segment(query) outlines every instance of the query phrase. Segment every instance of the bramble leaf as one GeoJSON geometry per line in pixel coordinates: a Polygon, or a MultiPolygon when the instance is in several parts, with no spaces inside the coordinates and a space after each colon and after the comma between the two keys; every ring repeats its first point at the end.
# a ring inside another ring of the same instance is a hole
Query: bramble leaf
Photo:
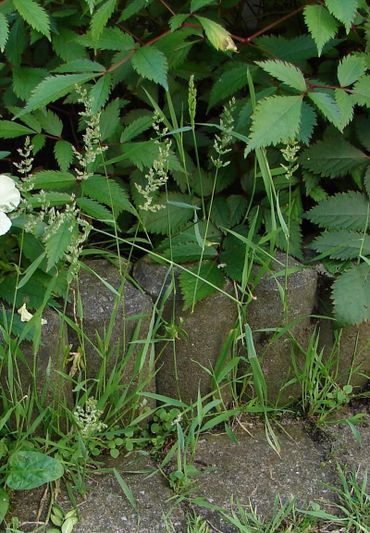
{"type": "Polygon", "coordinates": [[[116,6],[117,0],[108,0],[98,8],[95,12],[91,20],[91,34],[94,41],[97,41],[99,38],[108,21],[112,15],[114,11],[116,6]]]}
{"type": "Polygon", "coordinates": [[[319,174],[323,177],[338,177],[347,175],[354,169],[365,163],[368,159],[366,154],[346,141],[341,135],[337,134],[323,139],[312,145],[303,152],[300,159],[302,166],[309,171],[319,174]]]}
{"type": "Polygon", "coordinates": [[[353,99],[358,105],[365,106],[370,108],[370,76],[368,75],[359,79],[355,84],[352,90],[352,95],[353,99]]]}
{"type": "MultiPolygon", "coordinates": [[[[198,281],[196,277],[191,274],[186,272],[182,272],[179,277],[180,286],[184,302],[184,309],[192,308],[193,302],[196,303],[210,295],[217,292],[217,289],[208,284],[207,281],[221,289],[223,288],[225,281],[224,275],[217,265],[214,261],[207,261],[202,264],[200,269],[198,281]]],[[[195,266],[188,269],[195,274],[198,274],[198,266],[195,266]]]]}
{"type": "Polygon", "coordinates": [[[121,144],[130,141],[145,131],[150,128],[153,122],[153,116],[144,115],[131,122],[122,132],[120,139],[121,144]]]}
{"type": "Polygon", "coordinates": [[[336,316],[341,322],[349,324],[358,324],[365,321],[370,320],[370,268],[365,262],[360,265],[357,265],[347,272],[340,275],[333,285],[333,296],[335,312],[336,316]]]}
{"type": "Polygon", "coordinates": [[[364,57],[352,54],[349,54],[342,59],[338,66],[338,79],[341,86],[345,87],[350,85],[357,81],[366,71],[366,63],[364,57]]]}
{"type": "Polygon", "coordinates": [[[99,112],[106,102],[109,97],[110,92],[112,87],[112,83],[111,74],[106,74],[100,78],[95,84],[90,91],[89,96],[91,100],[91,108],[93,113],[99,112]]]}
{"type": "Polygon", "coordinates": [[[365,256],[370,255],[370,235],[359,232],[341,230],[343,231],[325,231],[319,236],[315,238],[310,247],[321,253],[326,253],[333,259],[345,260],[359,258],[360,253],[365,256]]]}
{"type": "Polygon", "coordinates": [[[165,55],[157,49],[153,47],[145,46],[147,47],[141,47],[133,56],[131,62],[132,66],[139,75],[162,85],[166,91],[168,89],[167,75],[168,67],[167,60],[165,55]]]}
{"type": "Polygon", "coordinates": [[[18,137],[35,133],[36,132],[28,127],[21,124],[18,124],[12,121],[0,120],[0,138],[9,139],[18,137]]]}
{"type": "Polygon", "coordinates": [[[344,24],[347,34],[349,33],[350,29],[355,17],[359,2],[358,0],[325,0],[326,6],[332,15],[337,19],[344,24]]]}
{"type": "Polygon", "coordinates": [[[331,95],[325,92],[317,91],[312,91],[308,93],[308,96],[328,121],[332,123],[336,127],[342,131],[342,118],[340,110],[338,106],[335,101],[331,95]]]}
{"type": "Polygon", "coordinates": [[[9,36],[9,26],[7,17],[2,13],[0,13],[0,52],[4,52],[5,47],[9,36]]]}
{"type": "Polygon", "coordinates": [[[307,145],[308,145],[312,136],[315,126],[317,122],[317,117],[315,112],[313,108],[307,102],[303,101],[302,105],[300,125],[300,129],[297,138],[299,141],[307,145]]]}
{"type": "Polygon", "coordinates": [[[339,193],[324,200],[310,210],[306,215],[309,220],[323,228],[336,230],[343,229],[358,231],[363,231],[370,226],[369,214],[370,202],[368,198],[363,194],[351,191],[346,193],[339,193]]]}
{"type": "Polygon", "coordinates": [[[252,122],[250,140],[246,150],[246,154],[253,150],[264,146],[275,145],[281,142],[289,142],[295,139],[299,133],[302,105],[302,96],[273,96],[261,100],[257,105],[252,117],[252,122]]]}
{"type": "Polygon", "coordinates": [[[75,230],[75,226],[71,225],[70,220],[66,219],[60,225],[57,229],[52,232],[49,232],[45,240],[45,247],[47,258],[47,271],[50,271],[58,262],[62,258],[68,247],[71,243],[75,230]]]}
{"type": "Polygon", "coordinates": [[[35,0],[13,0],[14,6],[22,18],[33,28],[44,35],[50,40],[50,22],[49,17],[47,13],[44,8],[39,5],[35,0]]]}
{"type": "Polygon", "coordinates": [[[267,72],[272,76],[276,78],[283,83],[303,93],[306,89],[306,83],[303,75],[300,69],[299,69],[294,65],[290,63],[282,61],[274,60],[269,60],[267,61],[258,61],[256,62],[261,68],[267,72]]]}
{"type": "Polygon", "coordinates": [[[304,14],[305,22],[317,46],[319,56],[320,56],[324,45],[331,39],[334,37],[338,28],[338,24],[335,18],[330,14],[326,8],[320,5],[307,5],[304,9],[304,14]]]}
{"type": "Polygon", "coordinates": [[[54,150],[54,154],[59,167],[61,171],[67,171],[71,164],[73,160],[74,155],[71,143],[67,141],[63,140],[59,140],[55,143],[54,150]]]}
{"type": "Polygon", "coordinates": [[[96,74],[95,73],[73,74],[49,76],[42,81],[33,91],[29,100],[24,108],[18,113],[17,117],[21,116],[34,110],[43,107],[52,102],[64,96],[68,93],[73,90],[76,84],[81,84],[94,78],[96,74]]]}

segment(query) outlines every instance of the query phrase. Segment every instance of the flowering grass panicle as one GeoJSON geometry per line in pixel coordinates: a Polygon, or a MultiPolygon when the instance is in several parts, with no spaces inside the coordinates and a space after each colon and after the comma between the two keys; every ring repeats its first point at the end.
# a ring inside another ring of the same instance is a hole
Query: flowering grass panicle
{"type": "Polygon", "coordinates": [[[77,425],[83,438],[87,438],[91,437],[104,430],[107,426],[100,419],[103,413],[102,411],[97,408],[97,401],[93,396],[87,399],[84,407],[77,406],[73,414],[77,425]]]}

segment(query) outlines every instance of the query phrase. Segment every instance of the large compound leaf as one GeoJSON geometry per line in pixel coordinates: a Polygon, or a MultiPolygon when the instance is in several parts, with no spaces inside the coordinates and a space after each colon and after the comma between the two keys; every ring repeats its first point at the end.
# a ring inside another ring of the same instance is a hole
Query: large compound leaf
{"type": "Polygon", "coordinates": [[[326,8],[320,5],[307,5],[304,10],[304,16],[306,24],[317,46],[319,56],[320,56],[324,45],[335,36],[338,26],[336,19],[330,14],[326,8]]]}
{"type": "Polygon", "coordinates": [[[365,263],[354,267],[340,276],[335,282],[333,286],[333,295],[335,311],[336,316],[342,323],[355,324],[370,320],[370,267],[365,263]]]}
{"type": "Polygon", "coordinates": [[[359,232],[341,230],[343,231],[327,231],[315,238],[311,245],[311,247],[320,253],[328,254],[333,259],[345,260],[358,258],[360,254],[367,256],[370,255],[370,235],[359,232]]]}
{"type": "Polygon", "coordinates": [[[94,78],[97,75],[94,73],[85,73],[81,74],[73,74],[49,76],[45,79],[34,89],[28,102],[24,109],[18,113],[18,117],[45,106],[50,103],[64,96],[74,89],[77,84],[81,84],[94,78]]]}
{"type": "Polygon", "coordinates": [[[300,69],[299,69],[294,65],[290,63],[285,62],[276,60],[270,60],[266,61],[260,61],[256,62],[261,68],[280,81],[293,88],[303,93],[306,89],[306,83],[303,75],[300,69]]]}
{"type": "Polygon", "coordinates": [[[257,148],[271,145],[275,145],[281,142],[287,143],[295,139],[299,132],[302,106],[302,96],[274,96],[265,99],[259,102],[254,113],[253,112],[250,140],[246,150],[246,154],[257,148]]]}
{"type": "Polygon", "coordinates": [[[346,141],[341,135],[337,134],[319,141],[303,151],[300,160],[304,168],[314,173],[319,174],[323,177],[338,177],[347,175],[353,170],[368,161],[366,154],[346,141]]]}
{"type": "Polygon", "coordinates": [[[339,193],[324,200],[310,210],[306,216],[309,220],[323,228],[336,230],[343,229],[358,231],[363,231],[370,226],[370,201],[365,195],[358,192],[348,192],[346,193],[339,193]]]}
{"type": "MultiPolygon", "coordinates": [[[[222,289],[226,280],[222,272],[214,261],[211,261],[202,263],[199,273],[199,278],[187,272],[182,272],[179,277],[180,285],[184,301],[184,309],[192,308],[193,302],[196,303],[208,296],[216,292],[218,288],[222,289]]],[[[198,275],[199,266],[197,265],[189,269],[195,274],[198,275]]]]}
{"type": "Polygon", "coordinates": [[[139,75],[160,84],[167,90],[168,88],[167,76],[168,66],[166,56],[156,48],[147,46],[139,49],[134,55],[131,62],[132,66],[139,75]]]}
{"type": "Polygon", "coordinates": [[[357,8],[358,8],[359,0],[325,0],[326,5],[331,14],[344,24],[347,34],[349,33],[350,29],[355,17],[357,8]]]}
{"type": "Polygon", "coordinates": [[[352,54],[351,54],[344,57],[339,64],[338,69],[338,79],[341,86],[345,87],[350,85],[357,81],[366,71],[366,63],[364,57],[352,54]]]}
{"type": "Polygon", "coordinates": [[[39,5],[35,0],[13,0],[14,6],[22,18],[33,28],[44,35],[50,40],[50,22],[49,17],[47,13],[44,8],[39,5]]]}
{"type": "Polygon", "coordinates": [[[64,469],[62,463],[47,455],[39,452],[31,451],[18,451],[12,454],[8,463],[9,467],[6,483],[12,490],[30,490],[38,487],[44,484],[58,479],[62,477],[64,473],[64,469]]]}

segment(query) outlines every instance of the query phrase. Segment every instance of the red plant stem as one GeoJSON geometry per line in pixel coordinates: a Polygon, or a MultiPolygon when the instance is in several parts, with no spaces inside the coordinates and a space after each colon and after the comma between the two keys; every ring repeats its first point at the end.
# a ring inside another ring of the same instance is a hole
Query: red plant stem
{"type": "Polygon", "coordinates": [[[247,37],[240,37],[235,35],[231,35],[233,39],[243,44],[249,44],[250,42],[266,32],[274,28],[279,25],[283,22],[294,16],[303,10],[305,6],[300,6],[300,7],[291,12],[270,24],[253,34],[247,37]]]}

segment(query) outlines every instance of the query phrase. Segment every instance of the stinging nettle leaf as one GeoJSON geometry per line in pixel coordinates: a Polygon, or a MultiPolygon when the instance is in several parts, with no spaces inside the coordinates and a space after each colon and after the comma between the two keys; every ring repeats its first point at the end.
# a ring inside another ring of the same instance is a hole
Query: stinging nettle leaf
{"type": "Polygon", "coordinates": [[[137,50],[133,56],[131,62],[133,68],[139,75],[162,85],[166,91],[168,89],[167,75],[168,67],[166,56],[159,50],[153,47],[145,46],[137,50]]]}
{"type": "Polygon", "coordinates": [[[359,0],[325,0],[326,7],[327,7],[331,14],[344,24],[347,34],[349,33],[352,24],[354,20],[359,3],[359,0]]]}
{"type": "Polygon", "coordinates": [[[46,36],[50,41],[50,22],[49,17],[47,13],[44,8],[39,5],[35,0],[13,0],[14,6],[20,15],[32,28],[46,36]]]}
{"type": "Polygon", "coordinates": [[[0,13],[0,52],[4,52],[5,47],[9,36],[9,26],[7,18],[3,13],[0,13]]]}
{"type": "Polygon", "coordinates": [[[267,61],[258,61],[256,62],[261,68],[267,72],[272,76],[276,78],[283,83],[297,90],[302,92],[306,91],[306,83],[302,72],[294,65],[290,63],[282,61],[276,60],[269,60],[267,61]]]}
{"type": "Polygon", "coordinates": [[[326,8],[320,5],[309,5],[304,8],[304,14],[305,22],[318,48],[318,55],[321,55],[323,47],[328,41],[334,37],[338,28],[338,24],[335,18],[330,14],[326,8]]]}
{"type": "Polygon", "coordinates": [[[257,148],[271,145],[275,145],[281,142],[287,143],[295,139],[299,132],[301,118],[302,102],[302,96],[272,96],[259,102],[253,114],[252,119],[251,133],[249,137],[250,141],[247,147],[246,154],[257,148]]]}
{"type": "Polygon", "coordinates": [[[96,76],[95,72],[90,74],[73,74],[49,76],[40,83],[33,91],[28,103],[22,111],[18,113],[17,117],[21,116],[34,110],[43,107],[52,102],[55,101],[64,96],[74,89],[76,84],[81,84],[90,80],[96,76]]]}
{"type": "Polygon", "coordinates": [[[357,81],[366,71],[366,63],[364,57],[352,54],[343,58],[339,64],[337,73],[339,82],[342,87],[345,87],[350,85],[357,81]]]}

